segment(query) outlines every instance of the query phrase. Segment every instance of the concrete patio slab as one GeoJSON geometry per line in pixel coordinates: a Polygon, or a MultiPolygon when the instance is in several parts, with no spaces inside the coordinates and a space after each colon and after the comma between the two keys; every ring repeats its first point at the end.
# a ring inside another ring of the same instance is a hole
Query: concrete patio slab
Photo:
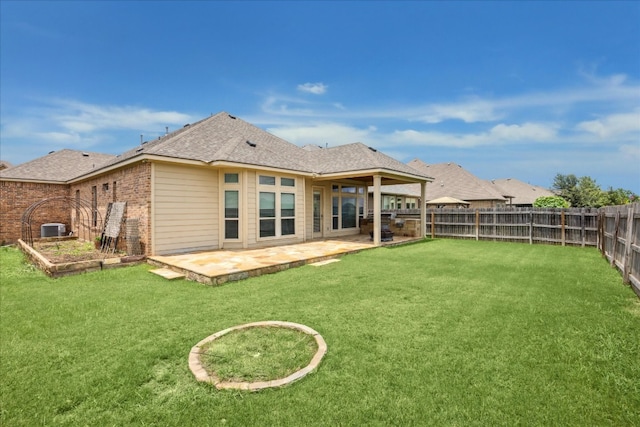
{"type": "MultiPolygon", "coordinates": [[[[223,250],[166,256],[148,256],[148,262],[158,267],[166,268],[184,275],[188,280],[192,280],[209,285],[219,285],[230,281],[234,281],[285,270],[291,268],[336,258],[343,255],[377,247],[370,240],[368,236],[358,235],[336,239],[318,240],[297,244],[248,250],[223,250]]],[[[400,238],[389,244],[399,244],[417,240],[414,238],[400,238]]]]}

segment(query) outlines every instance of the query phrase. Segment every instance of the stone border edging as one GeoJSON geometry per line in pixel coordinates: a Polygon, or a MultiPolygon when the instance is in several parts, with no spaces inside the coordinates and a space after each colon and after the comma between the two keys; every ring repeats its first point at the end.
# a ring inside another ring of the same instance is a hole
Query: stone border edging
{"type": "Polygon", "coordinates": [[[261,321],[241,325],[229,328],[218,332],[198,342],[191,350],[189,354],[189,367],[197,381],[205,382],[213,384],[218,389],[234,389],[254,391],[258,391],[267,388],[272,388],[284,386],[300,379],[316,369],[327,351],[327,344],[318,332],[307,326],[291,322],[277,321],[261,321]],[[280,327],[294,329],[313,336],[318,347],[317,351],[307,366],[284,378],[269,381],[249,382],[239,382],[221,381],[213,372],[210,376],[203,366],[200,360],[201,348],[204,344],[208,343],[230,332],[237,330],[263,326],[280,327]]]}

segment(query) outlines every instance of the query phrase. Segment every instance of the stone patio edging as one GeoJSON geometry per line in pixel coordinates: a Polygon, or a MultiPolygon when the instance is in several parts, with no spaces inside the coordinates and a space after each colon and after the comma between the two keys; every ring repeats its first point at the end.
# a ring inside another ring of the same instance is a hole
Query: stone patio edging
{"type": "Polygon", "coordinates": [[[253,391],[258,391],[267,388],[271,388],[280,387],[289,384],[302,378],[316,369],[327,351],[327,344],[318,332],[307,326],[300,324],[290,322],[278,321],[260,321],[232,327],[218,332],[198,342],[191,350],[189,354],[189,367],[197,381],[211,383],[218,389],[233,389],[253,391]],[[318,349],[309,364],[305,367],[284,378],[269,381],[249,382],[233,382],[220,380],[215,373],[209,374],[203,366],[200,360],[200,354],[204,354],[200,347],[232,331],[250,328],[253,327],[278,327],[294,329],[313,336],[316,342],[318,349]]]}

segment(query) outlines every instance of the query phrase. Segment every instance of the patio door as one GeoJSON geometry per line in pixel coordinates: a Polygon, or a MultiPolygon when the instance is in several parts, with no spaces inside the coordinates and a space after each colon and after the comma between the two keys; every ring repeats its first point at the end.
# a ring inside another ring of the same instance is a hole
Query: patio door
{"type": "Polygon", "coordinates": [[[319,238],[323,237],[323,230],[322,223],[323,217],[322,210],[323,190],[320,188],[314,188],[313,191],[313,238],[319,238]]]}

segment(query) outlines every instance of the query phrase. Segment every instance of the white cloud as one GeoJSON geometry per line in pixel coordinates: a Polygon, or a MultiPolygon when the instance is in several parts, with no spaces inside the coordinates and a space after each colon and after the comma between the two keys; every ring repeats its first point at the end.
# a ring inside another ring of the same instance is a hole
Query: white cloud
{"type": "Polygon", "coordinates": [[[431,124],[453,119],[461,120],[467,123],[493,121],[497,120],[502,116],[496,113],[495,107],[491,102],[478,100],[478,101],[463,102],[443,105],[439,104],[433,105],[429,105],[423,108],[424,112],[416,112],[418,117],[416,119],[431,124]]]}
{"type": "Polygon", "coordinates": [[[596,120],[580,122],[575,128],[589,133],[594,134],[603,139],[632,133],[640,134],[640,109],[638,111],[631,113],[612,114],[596,120]]]}
{"type": "Polygon", "coordinates": [[[490,145],[500,145],[509,143],[530,142],[538,142],[551,141],[557,136],[556,125],[552,124],[530,123],[525,123],[520,125],[514,124],[509,125],[505,124],[499,124],[484,132],[476,133],[452,133],[410,130],[395,131],[391,137],[394,142],[398,145],[406,144],[426,146],[436,146],[466,148],[490,145]]]}
{"type": "Polygon", "coordinates": [[[322,83],[307,83],[301,84],[297,86],[298,91],[319,95],[326,93],[328,86],[322,83]]]}
{"type": "Polygon", "coordinates": [[[553,125],[548,125],[536,123],[525,123],[521,125],[511,124],[513,125],[500,124],[493,127],[489,133],[490,138],[499,141],[548,141],[556,136],[556,127],[553,125]]]}
{"type": "MultiPolygon", "coordinates": [[[[118,148],[119,137],[115,134],[130,131],[152,135],[162,135],[167,125],[171,128],[181,127],[193,119],[190,115],[172,111],[156,111],[146,108],[130,106],[105,106],[64,99],[40,101],[38,106],[21,111],[2,114],[1,134],[4,145],[3,156],[8,154],[7,145],[24,147],[28,145],[34,152],[38,152],[37,147],[42,147],[42,151],[65,148],[85,149],[102,144],[101,150],[122,151],[130,146],[118,148]]],[[[27,152],[14,154],[16,161],[26,161],[27,152]]]]}
{"type": "Polygon", "coordinates": [[[361,128],[334,123],[322,123],[306,126],[285,126],[268,128],[267,131],[286,140],[301,146],[310,144],[325,147],[326,145],[333,146],[356,142],[362,142],[368,145],[373,145],[378,139],[376,134],[377,130],[375,127],[361,128]]]}
{"type": "Polygon", "coordinates": [[[77,132],[92,132],[97,130],[106,129],[162,130],[166,125],[183,125],[191,120],[191,116],[173,111],[155,111],[145,108],[129,106],[105,106],[89,104],[71,100],[54,100],[51,110],[51,118],[58,122],[64,129],[77,132]]]}

